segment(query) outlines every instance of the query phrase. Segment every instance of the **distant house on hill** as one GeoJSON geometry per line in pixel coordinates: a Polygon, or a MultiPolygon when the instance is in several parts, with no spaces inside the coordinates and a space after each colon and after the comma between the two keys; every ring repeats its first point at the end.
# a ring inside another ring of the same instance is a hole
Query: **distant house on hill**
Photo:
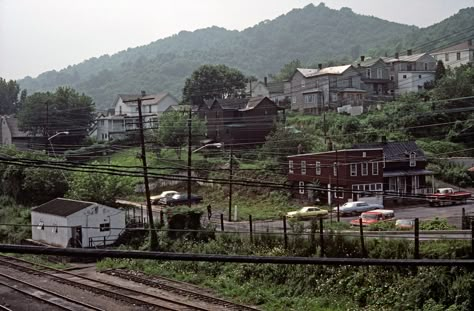
{"type": "Polygon", "coordinates": [[[15,146],[17,149],[22,150],[34,149],[43,150],[46,148],[47,139],[41,135],[34,136],[26,132],[20,130],[18,126],[18,119],[14,116],[1,116],[1,142],[2,146],[15,146]]]}
{"type": "Polygon", "coordinates": [[[262,96],[265,97],[269,97],[270,94],[268,89],[266,83],[259,81],[256,81],[252,82],[248,82],[246,85],[245,93],[247,94],[251,97],[258,97],[262,96]]]}
{"type": "Polygon", "coordinates": [[[380,58],[366,59],[362,55],[360,61],[356,62],[356,67],[361,76],[361,88],[367,91],[367,96],[374,95],[388,95],[393,93],[393,81],[390,80],[389,69],[385,62],[380,58]]]}
{"type": "Polygon", "coordinates": [[[441,60],[445,66],[453,68],[466,64],[470,64],[474,63],[474,50],[473,39],[469,39],[469,40],[444,48],[436,50],[430,53],[437,61],[441,60]]]}
{"type": "Polygon", "coordinates": [[[273,129],[276,123],[280,120],[279,113],[283,109],[278,107],[274,102],[267,97],[255,97],[250,98],[215,99],[204,100],[198,105],[194,107],[195,113],[207,124],[206,134],[207,138],[215,142],[234,143],[251,143],[260,144],[264,142],[266,137],[273,129]]]}
{"type": "Polygon", "coordinates": [[[290,79],[291,107],[292,110],[313,114],[318,114],[325,110],[336,110],[337,107],[341,107],[345,105],[358,106],[363,104],[367,92],[361,88],[361,78],[356,68],[351,65],[338,66],[323,68],[320,63],[317,69],[309,68],[298,68],[290,79]]]}
{"type": "MultiPolygon", "coordinates": [[[[119,94],[115,100],[113,110],[109,109],[106,116],[99,117],[97,120],[97,129],[95,132],[98,141],[108,141],[119,138],[123,138],[129,133],[138,130],[139,126],[138,104],[135,100],[142,95],[119,94]]],[[[163,92],[158,94],[152,94],[145,96],[154,100],[147,100],[142,102],[143,128],[153,128],[158,126],[159,117],[171,106],[178,105],[178,101],[173,96],[167,92],[163,92]]]]}

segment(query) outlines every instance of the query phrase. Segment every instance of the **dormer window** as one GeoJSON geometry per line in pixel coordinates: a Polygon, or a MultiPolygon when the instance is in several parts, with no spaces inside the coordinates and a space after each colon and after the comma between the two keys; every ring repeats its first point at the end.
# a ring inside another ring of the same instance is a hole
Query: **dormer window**
{"type": "Polygon", "coordinates": [[[412,167],[416,167],[416,154],[415,152],[411,152],[409,156],[409,166],[412,167]]]}

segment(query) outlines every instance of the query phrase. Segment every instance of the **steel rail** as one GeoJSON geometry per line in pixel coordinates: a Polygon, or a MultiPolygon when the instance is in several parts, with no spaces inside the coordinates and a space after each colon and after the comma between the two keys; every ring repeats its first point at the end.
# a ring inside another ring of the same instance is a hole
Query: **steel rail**
{"type": "Polygon", "coordinates": [[[123,286],[112,284],[102,281],[62,270],[54,268],[48,266],[9,256],[1,255],[0,256],[9,260],[0,259],[0,261],[23,269],[27,269],[36,273],[42,274],[64,281],[76,284],[88,288],[92,288],[91,292],[98,291],[103,292],[106,296],[114,298],[118,296],[123,298],[126,301],[134,301],[139,304],[162,308],[160,309],[174,311],[177,309],[164,306],[138,298],[119,293],[117,291],[109,290],[103,288],[72,280],[69,278],[59,276],[58,273],[81,279],[108,287],[116,290],[120,290],[128,292],[132,294],[165,302],[171,305],[188,308],[192,310],[200,310],[204,311],[209,309],[199,307],[163,297],[161,297],[144,292],[128,288],[123,286]],[[12,260],[21,262],[30,265],[40,267],[54,272],[56,274],[49,273],[36,269],[12,262],[12,260]]]}

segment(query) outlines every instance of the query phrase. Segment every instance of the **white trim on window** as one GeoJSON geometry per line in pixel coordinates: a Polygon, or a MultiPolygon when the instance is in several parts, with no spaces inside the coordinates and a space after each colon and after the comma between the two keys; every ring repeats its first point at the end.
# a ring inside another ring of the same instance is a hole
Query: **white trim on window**
{"type": "Polygon", "coordinates": [[[305,192],[305,183],[302,181],[300,181],[299,184],[299,194],[304,194],[305,192]]]}
{"type": "Polygon", "coordinates": [[[289,160],[289,173],[292,174],[294,173],[294,169],[293,160],[289,160]]]}
{"type": "Polygon", "coordinates": [[[372,165],[372,175],[378,175],[379,173],[379,167],[378,162],[373,162],[372,165]]]}
{"type": "Polygon", "coordinates": [[[362,164],[361,162],[361,175],[363,176],[367,176],[368,174],[368,164],[367,162],[363,162],[362,164]]]}
{"type": "Polygon", "coordinates": [[[333,175],[336,176],[337,176],[337,169],[338,171],[337,166],[337,162],[334,162],[333,165],[333,175]]]}
{"type": "Polygon", "coordinates": [[[343,199],[344,197],[344,191],[343,193],[344,188],[342,187],[336,187],[332,190],[334,190],[334,198],[336,198],[343,199]]]}
{"type": "Polygon", "coordinates": [[[411,152],[410,155],[409,162],[409,166],[412,167],[416,167],[416,154],[415,152],[411,152]]]}
{"type": "Polygon", "coordinates": [[[355,163],[351,163],[350,166],[350,176],[357,176],[357,164],[355,163]]]}
{"type": "Polygon", "coordinates": [[[301,161],[301,175],[306,175],[306,161],[301,161]]]}
{"type": "Polygon", "coordinates": [[[321,163],[318,161],[316,161],[315,167],[316,175],[321,175],[321,163]]]}

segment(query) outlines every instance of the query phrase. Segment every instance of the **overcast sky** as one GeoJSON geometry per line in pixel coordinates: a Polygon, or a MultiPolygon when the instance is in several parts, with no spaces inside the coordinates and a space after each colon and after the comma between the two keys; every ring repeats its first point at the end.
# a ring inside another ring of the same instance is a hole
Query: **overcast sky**
{"type": "MultiPolygon", "coordinates": [[[[183,0],[164,1],[156,0],[0,0],[0,77],[8,79],[17,79],[29,75],[34,77],[45,71],[54,69],[58,70],[89,58],[107,54],[112,54],[128,48],[147,44],[158,39],[166,37],[184,30],[193,30],[215,25],[229,29],[242,30],[266,19],[273,19],[295,8],[300,8],[310,3],[317,5],[321,1],[297,0],[183,0]]],[[[436,23],[456,13],[462,8],[474,6],[474,0],[325,0],[327,7],[338,9],[344,6],[352,8],[355,13],[374,16],[393,21],[423,27],[436,23]]]]}

